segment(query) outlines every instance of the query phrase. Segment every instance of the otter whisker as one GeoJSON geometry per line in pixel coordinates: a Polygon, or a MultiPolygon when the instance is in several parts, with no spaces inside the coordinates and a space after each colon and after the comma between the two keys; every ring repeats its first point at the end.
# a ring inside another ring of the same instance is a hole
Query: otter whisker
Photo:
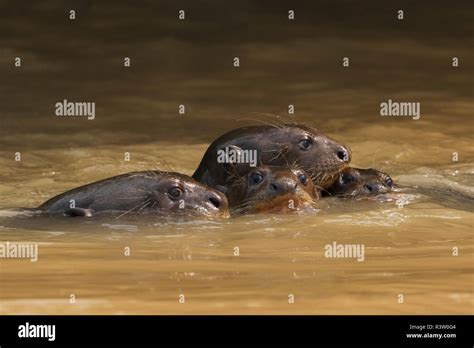
{"type": "Polygon", "coordinates": [[[267,115],[275,117],[280,121],[282,125],[290,123],[294,125],[297,125],[297,122],[293,119],[295,118],[289,117],[290,116],[284,118],[283,116],[275,114],[265,113],[265,115],[267,115]]]}
{"type": "Polygon", "coordinates": [[[151,197],[149,198],[139,205],[135,206],[121,214],[116,217],[116,219],[117,219],[133,211],[138,208],[143,207],[143,205],[147,205],[153,198],[154,197],[151,197]]]}
{"type": "Polygon", "coordinates": [[[281,126],[283,126],[290,123],[294,125],[298,125],[297,124],[293,118],[289,117],[284,118],[283,116],[276,114],[267,113],[257,112],[253,112],[259,114],[266,116],[269,116],[277,119],[281,126]]]}
{"type": "Polygon", "coordinates": [[[372,158],[372,168],[375,168],[375,155],[381,150],[379,149],[378,149],[373,153],[372,158]]]}
{"type": "Polygon", "coordinates": [[[255,203],[257,200],[251,198],[249,199],[243,200],[243,201],[236,205],[231,208],[233,209],[238,209],[244,207],[249,206],[255,203]]]}
{"type": "Polygon", "coordinates": [[[266,121],[256,119],[248,118],[240,118],[236,120],[239,121],[252,121],[259,122],[266,125],[279,129],[281,129],[281,126],[277,125],[274,124],[266,121]]]}
{"type": "MultiPolygon", "coordinates": [[[[284,157],[284,154],[283,149],[279,149],[278,152],[277,150],[275,156],[272,157],[269,162],[271,162],[275,160],[280,157],[284,157]]],[[[287,152],[286,150],[285,153],[287,152]]]]}
{"type": "Polygon", "coordinates": [[[276,118],[277,123],[275,123],[280,129],[284,127],[284,122],[281,121],[281,117],[279,115],[267,113],[259,112],[253,112],[261,115],[266,116],[270,116],[275,119],[276,118]]]}
{"type": "Polygon", "coordinates": [[[147,207],[149,207],[149,203],[151,203],[151,201],[148,201],[144,202],[144,203],[140,209],[138,209],[137,213],[139,213],[145,209],[147,207]]]}

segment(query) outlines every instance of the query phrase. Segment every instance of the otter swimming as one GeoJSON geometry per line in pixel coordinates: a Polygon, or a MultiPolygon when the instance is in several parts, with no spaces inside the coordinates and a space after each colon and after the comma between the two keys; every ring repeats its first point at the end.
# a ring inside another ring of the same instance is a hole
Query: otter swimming
{"type": "Polygon", "coordinates": [[[394,182],[388,174],[382,172],[372,168],[366,169],[353,168],[349,167],[344,169],[339,175],[337,179],[334,181],[333,185],[322,192],[322,196],[352,197],[356,197],[374,195],[382,193],[387,193],[391,191],[395,188],[394,182]]]}
{"type": "Polygon", "coordinates": [[[143,171],[124,174],[105,179],[73,189],[52,198],[40,205],[37,209],[55,216],[77,216],[88,217],[105,214],[110,214],[119,216],[145,214],[167,215],[190,214],[228,217],[228,205],[226,197],[220,192],[206,186],[185,175],[171,172],[151,171],[143,171]]]}
{"type": "Polygon", "coordinates": [[[232,183],[234,179],[246,175],[253,165],[238,163],[230,161],[218,161],[218,154],[231,149],[233,153],[255,151],[257,152],[257,165],[288,166],[295,166],[306,171],[316,185],[323,187],[329,187],[339,172],[348,165],[351,159],[351,153],[349,148],[328,137],[317,130],[303,125],[284,124],[276,126],[250,126],[233,130],[219,137],[209,146],[193,176],[196,180],[225,192],[232,183]]]}
{"type": "Polygon", "coordinates": [[[319,189],[316,188],[308,175],[302,169],[270,166],[262,166],[251,170],[244,176],[234,181],[227,191],[228,201],[233,215],[240,215],[246,213],[277,212],[286,212],[299,210],[303,208],[313,206],[314,201],[319,199],[319,189]]]}

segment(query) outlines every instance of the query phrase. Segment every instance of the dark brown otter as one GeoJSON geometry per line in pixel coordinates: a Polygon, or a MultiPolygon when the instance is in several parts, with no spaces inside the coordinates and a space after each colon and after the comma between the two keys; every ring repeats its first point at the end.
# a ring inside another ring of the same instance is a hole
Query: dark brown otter
{"type": "Polygon", "coordinates": [[[339,172],[348,165],[351,159],[351,153],[348,147],[326,136],[316,129],[302,125],[284,124],[277,126],[250,126],[233,130],[221,136],[210,145],[193,176],[196,180],[225,192],[235,179],[245,175],[256,165],[289,166],[295,166],[306,171],[316,185],[326,188],[330,186],[339,172]],[[249,159],[249,154],[256,153],[255,163],[241,163],[235,159],[222,161],[222,154],[227,152],[238,153],[240,158],[249,159]]]}
{"type": "Polygon", "coordinates": [[[312,206],[319,197],[319,189],[316,188],[308,175],[302,169],[267,166],[262,166],[251,170],[245,175],[234,182],[227,191],[228,200],[233,215],[240,215],[246,213],[277,212],[289,212],[312,206]]]}
{"type": "Polygon", "coordinates": [[[350,168],[345,168],[334,182],[334,184],[321,194],[324,196],[355,197],[374,195],[382,193],[387,193],[391,191],[395,188],[393,181],[388,174],[382,172],[372,168],[368,169],[361,169],[348,167],[350,168]]]}
{"type": "Polygon", "coordinates": [[[113,214],[118,216],[143,214],[147,213],[157,215],[185,215],[228,216],[228,204],[225,195],[200,183],[185,175],[171,172],[151,171],[133,172],[112,177],[79,187],[61,194],[52,198],[41,205],[37,209],[47,212],[51,215],[58,216],[81,216],[88,217],[105,214],[113,214]]]}

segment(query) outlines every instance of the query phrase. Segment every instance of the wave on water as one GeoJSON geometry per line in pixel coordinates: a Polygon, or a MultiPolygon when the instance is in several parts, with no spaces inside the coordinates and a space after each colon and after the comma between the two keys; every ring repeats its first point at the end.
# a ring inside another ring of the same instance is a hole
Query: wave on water
{"type": "Polygon", "coordinates": [[[38,212],[34,210],[30,209],[12,208],[14,209],[1,209],[0,212],[0,218],[5,218],[24,217],[29,217],[38,215],[38,212]]]}
{"type": "Polygon", "coordinates": [[[414,191],[426,197],[431,201],[450,208],[468,211],[474,211],[474,170],[472,166],[464,166],[451,169],[435,169],[422,167],[417,169],[414,174],[409,174],[401,175],[397,178],[397,182],[407,191],[414,191]]]}

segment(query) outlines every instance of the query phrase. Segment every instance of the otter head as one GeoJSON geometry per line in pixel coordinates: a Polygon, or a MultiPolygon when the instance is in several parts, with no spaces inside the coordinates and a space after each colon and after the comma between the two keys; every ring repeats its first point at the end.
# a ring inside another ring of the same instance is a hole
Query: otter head
{"type": "Polygon", "coordinates": [[[257,165],[264,165],[285,167],[294,166],[306,171],[317,186],[328,188],[339,172],[348,165],[351,159],[351,152],[349,148],[328,137],[314,128],[292,124],[282,124],[273,126],[252,126],[235,129],[223,135],[214,141],[208,148],[199,166],[193,175],[194,178],[213,187],[222,186],[225,190],[231,185],[235,179],[245,175],[257,165]]]}
{"type": "MultiPolygon", "coordinates": [[[[279,154],[286,163],[292,165],[294,164],[306,170],[316,185],[323,187],[327,187],[332,183],[339,172],[348,165],[351,160],[351,152],[349,148],[330,138],[316,129],[301,125],[286,125],[283,129],[285,142],[280,142],[279,154]]],[[[273,164],[271,160],[269,164],[273,164]]]]}
{"type": "MultiPolygon", "coordinates": [[[[168,210],[174,213],[181,213],[184,215],[194,215],[217,216],[228,217],[229,214],[227,198],[223,193],[208,187],[184,175],[176,173],[163,173],[162,178],[151,193],[153,196],[152,202],[155,202],[156,209],[163,210],[168,210]]],[[[153,211],[153,203],[151,203],[148,208],[153,211]]]]}
{"type": "Polygon", "coordinates": [[[389,175],[372,168],[368,169],[346,168],[341,172],[336,180],[333,184],[327,191],[327,195],[347,197],[366,196],[389,192],[396,187],[389,175]]]}
{"type": "Polygon", "coordinates": [[[251,170],[245,175],[233,183],[227,191],[230,206],[234,214],[265,212],[286,212],[293,211],[306,206],[311,206],[315,200],[319,198],[319,190],[315,188],[309,176],[301,169],[267,166],[261,166],[251,170]]]}

